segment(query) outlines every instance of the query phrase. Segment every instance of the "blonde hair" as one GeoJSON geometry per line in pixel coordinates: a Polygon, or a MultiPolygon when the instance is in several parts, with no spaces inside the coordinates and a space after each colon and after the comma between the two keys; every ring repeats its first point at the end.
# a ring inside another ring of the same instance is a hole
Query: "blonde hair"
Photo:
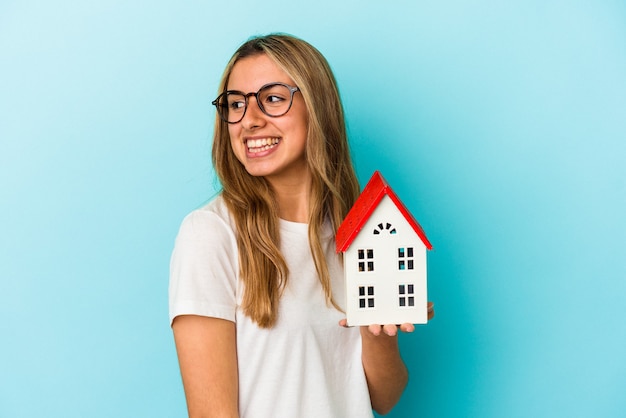
{"type": "MultiPolygon", "coordinates": [[[[309,242],[317,272],[328,304],[340,310],[332,295],[330,275],[320,239],[323,223],[330,221],[334,233],[359,194],[359,187],[350,156],[343,110],[334,76],[327,61],[318,50],[308,43],[290,35],[273,34],[252,38],[239,47],[227,65],[219,87],[219,93],[225,91],[234,65],[243,58],[265,54],[293,79],[302,94],[308,114],[308,134],[305,153],[307,162],[312,175],[312,196],[309,211],[309,242]]],[[[288,268],[280,250],[280,235],[277,203],[270,185],[264,178],[251,176],[235,156],[231,147],[227,124],[216,115],[212,159],[214,167],[222,185],[222,196],[235,221],[239,254],[240,274],[244,287],[242,307],[245,314],[263,328],[271,328],[277,322],[279,301],[287,282],[288,268]]]]}

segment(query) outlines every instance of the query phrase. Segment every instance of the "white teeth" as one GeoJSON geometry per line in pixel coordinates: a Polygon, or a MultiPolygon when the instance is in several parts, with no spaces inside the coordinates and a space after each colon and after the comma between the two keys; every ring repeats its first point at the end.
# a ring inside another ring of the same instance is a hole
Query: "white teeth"
{"type": "Polygon", "coordinates": [[[249,152],[255,153],[267,150],[277,145],[280,139],[276,138],[264,138],[262,139],[255,139],[247,140],[246,144],[248,148],[249,152]]]}

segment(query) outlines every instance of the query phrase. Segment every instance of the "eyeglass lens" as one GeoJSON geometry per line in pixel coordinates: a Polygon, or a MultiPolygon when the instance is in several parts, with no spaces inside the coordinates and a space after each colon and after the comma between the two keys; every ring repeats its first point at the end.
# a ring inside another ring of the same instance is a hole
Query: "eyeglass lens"
{"type": "Polygon", "coordinates": [[[250,94],[246,95],[240,92],[229,91],[220,96],[217,108],[222,118],[229,123],[236,123],[243,119],[244,114],[248,105],[248,100],[247,96],[256,96],[258,106],[263,112],[269,116],[276,117],[284,115],[289,109],[292,103],[293,94],[291,89],[287,86],[282,84],[271,84],[263,87],[255,94],[250,94]]]}

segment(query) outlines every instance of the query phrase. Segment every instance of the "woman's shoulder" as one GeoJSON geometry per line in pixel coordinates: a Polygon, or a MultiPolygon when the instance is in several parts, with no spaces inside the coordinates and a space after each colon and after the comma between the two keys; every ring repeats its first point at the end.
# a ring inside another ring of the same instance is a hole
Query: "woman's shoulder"
{"type": "Polygon", "coordinates": [[[214,233],[220,231],[227,232],[234,232],[234,224],[222,196],[219,195],[208,203],[203,206],[192,211],[183,218],[180,229],[179,234],[195,234],[199,232],[203,234],[209,231],[214,233]]]}
{"type": "Polygon", "coordinates": [[[229,211],[223,198],[221,194],[219,194],[207,203],[200,207],[192,211],[188,216],[194,215],[199,216],[216,216],[223,219],[230,219],[229,211]]]}

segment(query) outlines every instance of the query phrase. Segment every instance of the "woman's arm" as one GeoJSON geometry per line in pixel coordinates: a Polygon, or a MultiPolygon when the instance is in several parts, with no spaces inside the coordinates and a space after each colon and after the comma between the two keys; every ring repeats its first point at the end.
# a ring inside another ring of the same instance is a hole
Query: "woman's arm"
{"type": "Polygon", "coordinates": [[[400,355],[396,325],[387,325],[383,327],[374,324],[368,327],[361,327],[362,345],[362,361],[367,381],[373,410],[381,414],[387,414],[399,400],[408,382],[408,371],[400,355]]]}
{"type": "MultiPolygon", "coordinates": [[[[400,398],[408,382],[408,371],[401,357],[398,342],[398,328],[404,332],[413,332],[415,327],[411,324],[402,324],[401,326],[391,325],[380,326],[376,325],[364,326],[360,328],[362,340],[362,361],[367,381],[372,407],[378,413],[384,415],[391,411],[400,398]]],[[[434,318],[434,303],[428,302],[428,320],[434,318]]],[[[347,323],[345,319],[339,323],[345,327],[347,323]]]]}
{"type": "Polygon", "coordinates": [[[221,319],[190,315],[183,315],[175,318],[172,325],[189,414],[189,418],[228,417],[238,417],[238,378],[236,344],[236,328],[233,322],[221,319]]]}

